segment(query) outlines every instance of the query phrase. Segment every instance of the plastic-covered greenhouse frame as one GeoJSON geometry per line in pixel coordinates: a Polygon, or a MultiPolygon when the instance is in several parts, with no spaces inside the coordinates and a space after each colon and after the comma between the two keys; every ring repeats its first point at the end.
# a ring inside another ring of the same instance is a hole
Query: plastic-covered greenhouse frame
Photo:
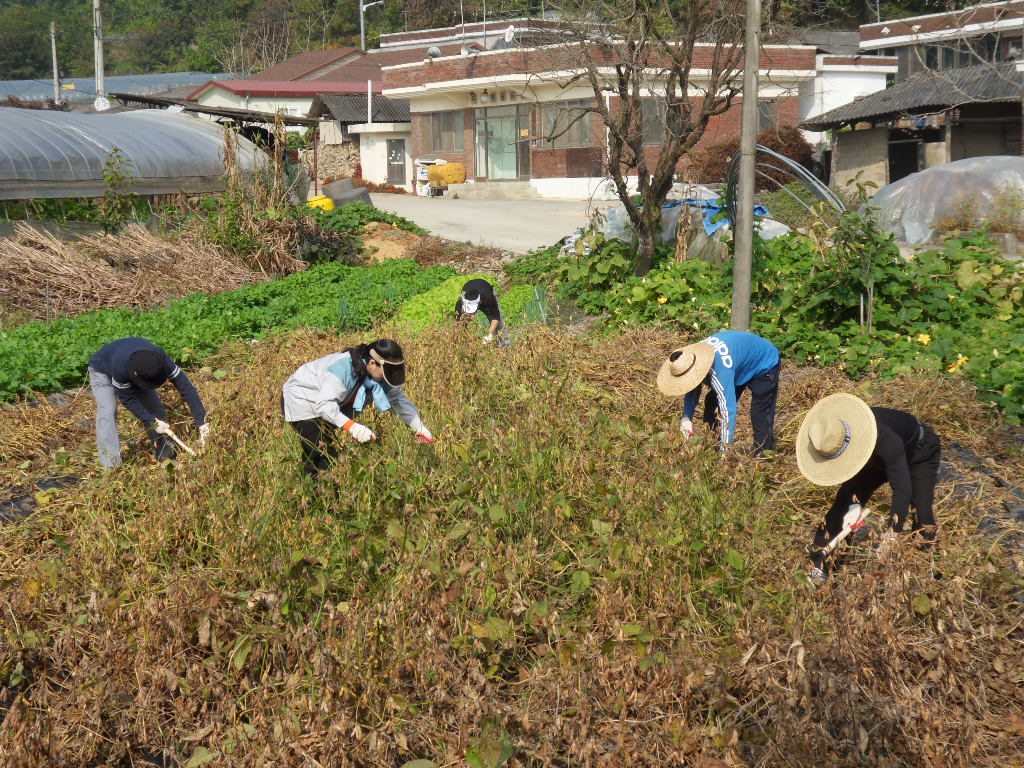
{"type": "MultiPolygon", "coordinates": [[[[225,185],[224,147],[226,127],[214,122],[161,110],[143,110],[105,114],[88,114],[0,107],[0,200],[17,200],[104,197],[108,188],[103,173],[115,147],[126,162],[121,172],[130,179],[130,193],[141,196],[222,191],[225,185]]],[[[238,135],[235,147],[237,170],[245,175],[272,160],[250,141],[238,135]]]]}

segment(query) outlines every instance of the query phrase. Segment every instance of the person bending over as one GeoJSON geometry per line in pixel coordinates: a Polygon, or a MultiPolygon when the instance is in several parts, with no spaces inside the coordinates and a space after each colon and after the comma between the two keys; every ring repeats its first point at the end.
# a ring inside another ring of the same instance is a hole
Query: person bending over
{"type": "Polygon", "coordinates": [[[201,445],[205,446],[210,436],[210,427],[206,420],[206,410],[193,384],[162,348],[143,338],[129,337],[109,342],[90,357],[88,372],[92,391],[97,406],[96,435],[100,463],[105,469],[121,466],[120,442],[117,430],[116,411],[118,401],[144,424],[154,444],[155,457],[159,460],[176,458],[176,451],[169,435],[173,433],[167,422],[166,409],[156,390],[168,380],[172,382],[187,404],[199,431],[201,445]]]}
{"type": "Polygon", "coordinates": [[[483,338],[484,344],[489,343],[497,339],[498,346],[509,346],[510,340],[504,322],[501,310],[493,286],[486,280],[479,278],[468,281],[463,287],[460,296],[455,305],[455,319],[461,319],[463,315],[473,316],[479,311],[485,315],[490,323],[486,334],[483,338]]]}
{"type": "Polygon", "coordinates": [[[796,451],[799,470],[812,483],[823,486],[839,485],[834,501],[817,530],[810,548],[811,567],[807,579],[817,588],[827,580],[826,544],[841,532],[844,518],[853,504],[867,505],[875,491],[887,482],[892,488],[892,498],[888,530],[883,535],[882,548],[888,548],[902,530],[910,509],[914,510],[913,531],[919,531],[927,547],[935,540],[934,496],[941,453],[941,440],[934,431],[909,413],[882,407],[871,407],[853,394],[837,393],[820,400],[807,414],[798,433],[796,451]]]}
{"type": "Polygon", "coordinates": [[[355,421],[356,414],[361,414],[370,400],[381,412],[393,409],[422,442],[435,442],[432,434],[424,425],[415,406],[405,395],[402,388],[406,380],[403,350],[396,341],[381,339],[368,344],[362,344],[301,365],[284,383],[282,393],[282,407],[285,419],[299,434],[302,453],[302,471],[309,477],[328,467],[337,456],[336,430],[341,429],[361,444],[376,438],[368,427],[355,421]]]}
{"type": "Polygon", "coordinates": [[[778,350],[767,340],[746,331],[722,331],[700,342],[673,351],[660,368],[656,384],[662,393],[672,397],[685,396],[680,431],[687,437],[694,436],[693,419],[704,385],[709,387],[704,404],[703,421],[720,434],[721,445],[724,450],[734,438],[738,414],[738,400],[746,388],[751,391],[750,416],[754,433],[754,455],[775,449],[774,424],[781,364],[778,350]]]}

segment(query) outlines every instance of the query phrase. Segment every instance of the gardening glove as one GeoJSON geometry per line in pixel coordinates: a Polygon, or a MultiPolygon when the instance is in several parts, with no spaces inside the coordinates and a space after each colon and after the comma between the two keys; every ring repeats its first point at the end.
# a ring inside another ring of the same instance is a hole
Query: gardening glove
{"type": "Polygon", "coordinates": [[[436,442],[431,432],[425,426],[418,416],[410,425],[410,427],[415,433],[420,442],[431,443],[436,442]]]}
{"type": "Polygon", "coordinates": [[[166,436],[171,436],[173,432],[169,424],[159,419],[156,419],[153,426],[153,430],[158,434],[166,436]]]}
{"type": "Polygon", "coordinates": [[[488,334],[483,337],[482,342],[485,344],[491,343],[494,339],[494,337],[492,334],[488,334]]]}
{"type": "Polygon", "coordinates": [[[683,416],[680,422],[679,431],[687,438],[693,437],[694,433],[694,429],[693,424],[690,418],[683,416]]]}
{"type": "Polygon", "coordinates": [[[205,423],[199,426],[199,439],[201,447],[206,447],[210,437],[211,429],[209,423],[205,423]]]}
{"type": "Polygon", "coordinates": [[[350,420],[344,428],[355,440],[361,443],[365,443],[375,439],[375,435],[369,428],[354,421],[350,420]]]}

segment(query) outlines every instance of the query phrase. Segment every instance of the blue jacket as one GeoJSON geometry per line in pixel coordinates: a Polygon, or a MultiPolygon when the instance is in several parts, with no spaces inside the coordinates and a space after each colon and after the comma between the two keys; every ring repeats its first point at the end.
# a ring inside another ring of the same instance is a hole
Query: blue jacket
{"type": "MultiPolygon", "coordinates": [[[[743,331],[723,331],[701,341],[712,346],[716,353],[708,381],[710,386],[717,396],[720,408],[724,410],[727,418],[721,419],[721,445],[728,445],[734,436],[737,418],[737,388],[742,387],[755,377],[771,371],[780,361],[779,352],[770,342],[754,334],[743,331]]],[[[692,420],[702,391],[703,382],[684,397],[684,415],[692,420]]]]}
{"type": "Polygon", "coordinates": [[[206,411],[193,384],[162,348],[143,338],[137,337],[127,337],[110,342],[103,346],[90,358],[89,365],[92,369],[111,378],[113,386],[121,403],[148,427],[152,427],[157,419],[140,401],[136,393],[143,387],[133,379],[129,359],[134,352],[141,350],[155,350],[163,356],[163,369],[154,389],[169,380],[173,383],[187,404],[197,425],[204,425],[206,418],[206,411]]]}

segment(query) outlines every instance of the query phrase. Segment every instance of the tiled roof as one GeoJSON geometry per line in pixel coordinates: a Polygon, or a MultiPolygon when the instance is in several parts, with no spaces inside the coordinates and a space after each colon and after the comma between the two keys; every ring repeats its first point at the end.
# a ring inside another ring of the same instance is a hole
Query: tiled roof
{"type": "Polygon", "coordinates": [[[801,123],[801,128],[817,131],[866,120],[890,116],[908,115],[927,110],[938,109],[974,102],[1012,102],[1021,100],[1021,81],[1014,62],[1004,62],[943,71],[921,73],[881,91],[876,92],[801,123]]]}
{"type": "Polygon", "coordinates": [[[316,76],[317,70],[350,56],[361,53],[360,48],[350,47],[329,49],[304,52],[281,62],[249,78],[253,80],[278,81],[295,81],[305,79],[310,76],[316,76]]]}
{"type": "MultiPolygon", "coordinates": [[[[367,122],[367,99],[365,95],[330,94],[318,94],[310,110],[310,116],[319,116],[329,112],[335,120],[347,124],[367,122]]],[[[378,122],[411,122],[409,100],[387,98],[379,96],[373,96],[373,121],[378,122]]]]}

